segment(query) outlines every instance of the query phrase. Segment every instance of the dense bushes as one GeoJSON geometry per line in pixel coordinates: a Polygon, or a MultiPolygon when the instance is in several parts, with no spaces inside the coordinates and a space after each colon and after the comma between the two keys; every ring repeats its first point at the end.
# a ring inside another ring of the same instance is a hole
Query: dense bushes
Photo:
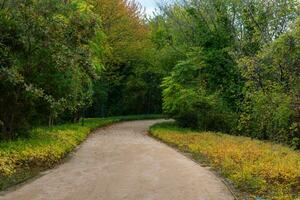
{"type": "Polygon", "coordinates": [[[161,7],[161,11],[152,19],[147,21],[139,4],[133,1],[121,0],[78,0],[70,1],[48,0],[0,0],[0,139],[11,139],[19,137],[21,132],[26,137],[26,130],[35,125],[53,124],[68,121],[78,121],[83,114],[93,117],[117,115],[152,113],[161,113],[163,104],[164,112],[177,119],[182,125],[205,130],[222,130],[227,132],[283,142],[300,148],[300,90],[299,59],[300,23],[294,23],[299,16],[299,2],[294,0],[265,2],[266,1],[237,1],[201,0],[181,1],[161,7]]]}
{"type": "Polygon", "coordinates": [[[234,45],[234,30],[231,25],[226,3],[218,1],[213,3],[204,0],[202,5],[199,1],[192,1],[163,8],[165,19],[162,23],[159,17],[157,22],[166,27],[165,39],[169,45],[181,53],[181,60],[177,60],[177,65],[173,66],[170,76],[165,77],[162,85],[163,91],[163,105],[164,111],[177,119],[183,125],[206,130],[232,130],[236,123],[235,114],[236,106],[239,102],[242,83],[239,79],[240,75],[235,63],[234,57],[230,51],[234,45]],[[210,16],[208,19],[204,16],[210,16]]]}
{"type": "MultiPolygon", "coordinates": [[[[299,41],[299,22],[292,26],[299,14],[299,1],[274,1],[267,4],[263,1],[221,1],[194,0],[190,1],[180,1],[173,5],[166,5],[161,8],[162,14],[153,20],[158,24],[154,29],[157,38],[164,46],[157,49],[169,49],[170,54],[174,49],[180,54],[172,58],[178,62],[170,63],[171,74],[165,78],[162,84],[163,94],[163,107],[165,112],[176,119],[181,125],[206,130],[221,130],[236,134],[283,142],[299,147],[300,129],[299,98],[300,94],[299,67],[300,50],[299,41]]],[[[166,58],[162,57],[162,66],[166,58]]]]}
{"type": "Polygon", "coordinates": [[[233,113],[231,111],[218,94],[216,93],[209,94],[205,88],[203,77],[206,75],[201,74],[201,70],[206,66],[198,55],[197,59],[181,62],[175,66],[170,76],[165,78],[162,84],[164,90],[163,93],[164,100],[163,105],[164,110],[178,121],[182,126],[187,127],[200,128],[206,130],[229,130],[233,125],[232,117],[233,113]],[[197,63],[198,58],[200,62],[197,63]]]}
{"type": "Polygon", "coordinates": [[[246,99],[242,107],[243,111],[240,116],[239,125],[240,130],[243,134],[261,139],[270,139],[282,142],[289,141],[288,135],[293,132],[291,125],[291,118],[292,114],[291,103],[291,97],[281,92],[271,91],[264,92],[260,91],[258,92],[253,92],[249,98],[246,97],[246,99]]]}
{"type": "Polygon", "coordinates": [[[120,0],[92,0],[94,7],[94,12],[99,15],[102,20],[103,31],[106,36],[104,44],[104,49],[102,61],[105,68],[102,72],[100,79],[95,81],[96,91],[93,106],[88,110],[88,114],[93,117],[102,116],[121,115],[132,114],[161,113],[161,89],[159,86],[163,76],[162,72],[164,71],[161,66],[155,64],[155,59],[156,53],[150,40],[150,31],[145,18],[142,7],[136,1],[120,0]]]}
{"type": "Polygon", "coordinates": [[[300,147],[299,138],[300,140],[299,124],[300,122],[299,117],[300,73],[299,67],[300,59],[300,36],[300,21],[298,21],[291,30],[281,36],[271,44],[264,48],[253,57],[247,57],[240,60],[240,64],[241,70],[246,81],[246,85],[244,94],[245,98],[242,105],[242,112],[240,122],[240,127],[242,132],[255,137],[266,139],[272,139],[278,141],[285,141],[292,145],[300,147]]]}
{"type": "Polygon", "coordinates": [[[0,0],[0,135],[0,139],[13,139],[25,134],[30,127],[47,124],[51,125],[68,121],[77,121],[84,115],[91,117],[98,117],[116,115],[153,113],[161,113],[161,90],[159,86],[163,75],[158,65],[153,65],[154,49],[149,36],[150,32],[144,18],[141,6],[136,2],[124,0],[74,0],[70,1],[52,0],[0,0]]]}
{"type": "Polygon", "coordinates": [[[93,43],[97,38],[101,36],[100,23],[96,16],[88,9],[89,5],[83,1],[73,1],[69,3],[65,3],[62,1],[54,0],[26,1],[3,1],[0,13],[0,58],[0,88],[1,94],[0,103],[1,137],[5,139],[10,139],[16,137],[17,130],[26,128],[33,124],[53,124],[63,112],[68,111],[73,115],[89,104],[92,93],[91,89],[92,79],[97,77],[96,71],[100,64],[94,59],[96,55],[93,43]]]}
{"type": "Polygon", "coordinates": [[[296,199],[300,197],[300,153],[284,146],[263,142],[244,137],[231,136],[219,133],[209,132],[197,132],[186,129],[181,129],[173,124],[162,124],[151,127],[151,134],[155,137],[167,143],[175,146],[184,151],[192,154],[195,159],[199,159],[203,165],[205,163],[210,165],[221,173],[221,175],[229,179],[233,184],[237,188],[242,192],[239,196],[242,199],[248,199],[242,193],[245,192],[250,199],[260,198],[289,200],[290,199],[296,199]]]}

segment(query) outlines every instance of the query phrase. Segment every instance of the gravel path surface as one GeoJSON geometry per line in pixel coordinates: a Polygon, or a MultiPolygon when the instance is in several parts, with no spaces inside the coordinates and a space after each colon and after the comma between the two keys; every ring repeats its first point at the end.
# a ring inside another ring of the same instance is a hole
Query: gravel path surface
{"type": "Polygon", "coordinates": [[[72,154],[70,159],[63,164],[54,169],[46,171],[44,175],[21,186],[1,194],[0,200],[233,200],[233,198],[223,183],[212,173],[207,169],[200,166],[168,146],[157,141],[146,135],[147,129],[152,125],[161,121],[159,120],[124,122],[105,128],[99,130],[88,139],[77,151],[72,154]]]}

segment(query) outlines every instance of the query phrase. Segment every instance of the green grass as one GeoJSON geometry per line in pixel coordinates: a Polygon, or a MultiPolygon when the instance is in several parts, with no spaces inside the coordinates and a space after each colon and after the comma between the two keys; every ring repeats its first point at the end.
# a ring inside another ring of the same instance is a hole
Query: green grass
{"type": "Polygon", "coordinates": [[[109,125],[117,122],[134,120],[153,119],[162,118],[162,115],[141,115],[139,116],[126,116],[105,118],[93,119],[85,119],[82,127],[81,123],[73,124],[66,124],[49,127],[41,127],[32,129],[29,133],[29,137],[25,139],[21,139],[10,141],[0,142],[0,189],[2,190],[10,186],[23,181],[39,173],[39,171],[50,168],[61,162],[64,157],[82,142],[86,139],[89,134],[95,129],[109,125]]]}
{"type": "Polygon", "coordinates": [[[199,132],[188,129],[179,128],[175,123],[163,123],[151,127],[150,134],[160,140],[187,153],[191,154],[195,160],[210,166],[217,172],[232,183],[239,193],[241,199],[249,198],[250,199],[279,199],[283,200],[300,199],[300,152],[285,146],[269,142],[265,142],[245,137],[241,137],[212,132],[199,132]]]}

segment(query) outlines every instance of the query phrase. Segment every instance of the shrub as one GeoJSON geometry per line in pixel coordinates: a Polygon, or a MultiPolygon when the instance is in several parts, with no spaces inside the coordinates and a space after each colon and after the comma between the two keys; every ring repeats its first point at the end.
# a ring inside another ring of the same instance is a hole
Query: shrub
{"type": "Polygon", "coordinates": [[[235,116],[228,106],[226,102],[218,92],[213,92],[208,90],[205,85],[205,81],[202,76],[200,71],[207,65],[202,61],[203,57],[200,49],[199,57],[193,57],[186,61],[177,64],[170,76],[165,78],[162,84],[163,92],[163,106],[164,112],[168,114],[177,120],[179,124],[185,127],[199,128],[203,130],[231,130],[235,121],[235,116]]]}
{"type": "Polygon", "coordinates": [[[283,200],[296,199],[300,197],[300,153],[289,148],[281,145],[264,142],[245,137],[232,136],[224,134],[212,132],[197,132],[186,129],[179,129],[173,124],[160,124],[151,128],[151,134],[155,137],[169,144],[176,146],[182,150],[193,154],[197,158],[202,158],[201,161],[205,161],[227,178],[233,182],[234,186],[242,192],[248,193],[250,197],[255,198],[255,197],[271,199],[281,199],[283,200]]]}
{"type": "Polygon", "coordinates": [[[241,116],[239,124],[239,128],[240,132],[244,134],[255,138],[272,140],[280,142],[285,142],[289,140],[289,134],[294,130],[291,130],[291,119],[292,113],[291,102],[291,98],[283,93],[274,91],[270,91],[266,92],[262,91],[258,91],[247,96],[247,100],[243,106],[243,112],[241,116]]]}

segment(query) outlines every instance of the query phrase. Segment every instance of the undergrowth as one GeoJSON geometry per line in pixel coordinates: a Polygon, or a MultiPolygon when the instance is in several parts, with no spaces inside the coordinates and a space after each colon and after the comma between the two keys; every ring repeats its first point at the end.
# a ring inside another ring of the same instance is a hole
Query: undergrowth
{"type": "Polygon", "coordinates": [[[234,187],[243,193],[247,193],[250,199],[271,199],[284,200],[295,199],[299,200],[300,196],[300,152],[285,146],[268,142],[265,142],[245,137],[233,136],[225,134],[213,132],[199,132],[188,129],[184,129],[180,128],[173,123],[163,123],[152,127],[150,133],[155,137],[164,142],[176,147],[185,152],[190,153],[212,167],[216,171],[233,183],[234,187]]]}
{"type": "Polygon", "coordinates": [[[66,124],[49,127],[40,127],[30,130],[28,138],[21,138],[17,140],[0,142],[0,189],[2,190],[12,185],[22,181],[35,175],[41,170],[53,167],[57,164],[70,152],[87,138],[87,137],[94,129],[109,125],[117,122],[124,121],[161,118],[161,115],[142,115],[138,116],[128,116],[104,118],[92,119],[84,119],[84,126],[81,122],[76,124],[66,124]]]}

